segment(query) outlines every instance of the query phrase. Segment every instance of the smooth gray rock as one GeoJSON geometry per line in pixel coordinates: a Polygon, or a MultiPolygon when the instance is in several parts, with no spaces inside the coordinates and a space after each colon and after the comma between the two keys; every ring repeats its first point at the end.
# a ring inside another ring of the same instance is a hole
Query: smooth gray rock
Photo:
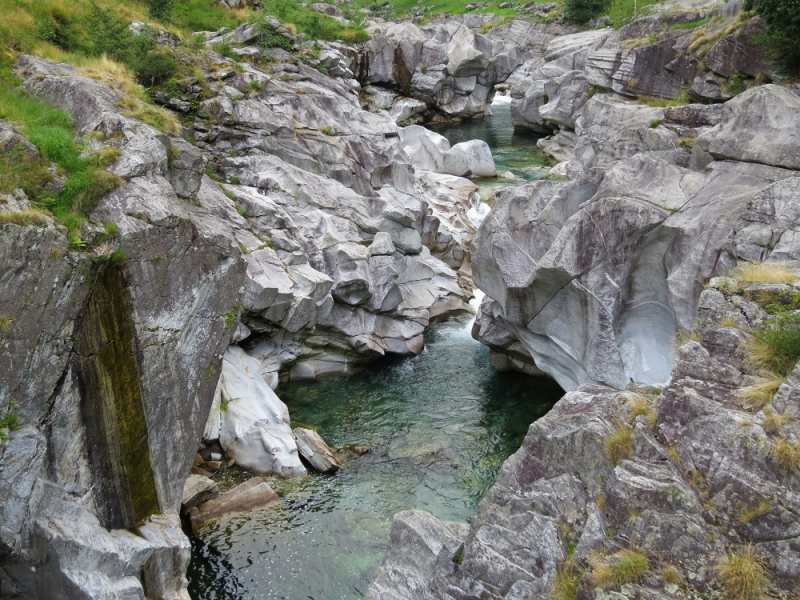
{"type": "Polygon", "coordinates": [[[300,455],[317,471],[323,473],[333,472],[342,466],[331,449],[317,432],[312,430],[298,427],[293,429],[293,433],[296,439],[300,455]]]}

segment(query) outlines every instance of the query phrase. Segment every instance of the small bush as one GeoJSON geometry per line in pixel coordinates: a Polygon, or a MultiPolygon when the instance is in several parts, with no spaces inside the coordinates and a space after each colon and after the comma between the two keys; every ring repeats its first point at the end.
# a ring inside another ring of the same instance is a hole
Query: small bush
{"type": "Polygon", "coordinates": [[[657,128],[658,127],[662,124],[663,120],[664,119],[657,119],[652,121],[651,120],[649,127],[653,129],[657,128]]]}
{"type": "Polygon", "coordinates": [[[633,449],[632,444],[632,429],[626,425],[621,425],[607,438],[604,447],[607,457],[615,464],[623,460],[630,458],[633,449]]]}
{"type": "Polygon", "coordinates": [[[790,314],[777,317],[771,325],[762,330],[755,333],[753,341],[747,345],[748,361],[751,365],[760,367],[773,374],[785,377],[791,372],[800,357],[800,314],[790,314]]]}
{"type": "Polygon", "coordinates": [[[797,445],[786,440],[781,440],[776,444],[773,452],[776,460],[786,470],[794,472],[800,470],[800,449],[797,445]]]}
{"type": "Polygon", "coordinates": [[[585,23],[602,15],[611,3],[607,0],[565,0],[564,7],[564,17],[569,21],[579,24],[585,23]]]}
{"type": "Polygon", "coordinates": [[[323,133],[328,136],[334,136],[338,135],[337,131],[332,127],[330,126],[324,126],[319,130],[323,133]]]}
{"type": "Polygon", "coordinates": [[[234,60],[238,60],[238,56],[234,51],[232,45],[229,43],[225,42],[223,43],[215,44],[212,48],[214,51],[223,56],[234,60]]]}
{"type": "Polygon", "coordinates": [[[175,0],[145,0],[148,7],[149,13],[156,20],[166,23],[172,21],[175,0]]]}
{"type": "Polygon", "coordinates": [[[738,552],[730,553],[726,559],[717,566],[717,573],[724,592],[724,597],[730,600],[760,600],[766,594],[768,581],[766,569],[756,551],[752,545],[748,545],[738,552]]]}

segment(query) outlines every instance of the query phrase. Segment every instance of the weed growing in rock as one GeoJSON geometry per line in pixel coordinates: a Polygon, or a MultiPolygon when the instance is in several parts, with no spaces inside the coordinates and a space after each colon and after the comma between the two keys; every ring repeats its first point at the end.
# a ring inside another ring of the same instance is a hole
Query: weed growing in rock
{"type": "MultiPolygon", "coordinates": [[[[11,412],[11,408],[10,408],[0,415],[0,441],[8,441],[8,436],[6,431],[13,431],[18,429],[22,426],[19,423],[19,418],[17,414],[11,412]]],[[[12,401],[12,405],[16,402],[12,401]]]]}
{"type": "Polygon", "coordinates": [[[765,411],[765,415],[762,422],[762,426],[767,433],[775,435],[779,435],[782,431],[783,426],[793,420],[793,418],[789,416],[780,414],[767,409],[765,411]]]}
{"type": "Polygon", "coordinates": [[[619,586],[638,581],[650,570],[650,563],[648,557],[642,553],[631,549],[626,549],[607,557],[598,555],[589,558],[593,584],[603,590],[614,586],[619,586]]]}
{"type": "Polygon", "coordinates": [[[768,581],[766,570],[761,559],[752,545],[748,545],[737,552],[731,552],[717,567],[717,573],[724,592],[724,597],[730,600],[759,600],[766,594],[768,581]]]}
{"type": "MultiPolygon", "coordinates": [[[[764,381],[741,389],[739,393],[739,400],[746,406],[754,410],[760,410],[769,404],[777,391],[785,380],[785,376],[774,374],[768,374],[764,381]]],[[[748,348],[755,348],[751,351],[750,362],[755,361],[756,366],[761,366],[760,359],[753,358],[754,355],[759,355],[766,352],[770,357],[772,354],[768,348],[764,349],[758,340],[748,344],[748,348]]]]}
{"type": "Polygon", "coordinates": [[[748,362],[753,366],[762,368],[775,376],[787,376],[800,358],[800,315],[790,314],[776,317],[772,324],[754,334],[753,341],[747,345],[748,357],[748,362]]]}
{"type": "Polygon", "coordinates": [[[794,472],[800,470],[800,447],[793,443],[786,440],[781,440],[775,445],[773,453],[775,458],[780,465],[787,470],[794,472]]]}
{"type": "Polygon", "coordinates": [[[737,524],[742,525],[746,524],[768,513],[772,508],[772,504],[765,500],[763,500],[756,505],[742,508],[736,517],[737,524]]]}
{"type": "Polygon", "coordinates": [[[604,448],[607,456],[614,464],[626,459],[630,458],[633,450],[632,443],[632,430],[628,425],[622,424],[606,439],[604,448]]]}
{"type": "Polygon", "coordinates": [[[645,397],[639,397],[634,403],[630,411],[629,416],[631,422],[635,421],[637,417],[644,416],[648,424],[651,428],[655,427],[658,418],[658,414],[653,407],[652,403],[645,397]]]}
{"type": "Polygon", "coordinates": [[[46,225],[49,221],[47,215],[43,212],[34,209],[25,211],[6,213],[0,213],[0,225],[13,224],[23,226],[30,226],[34,225],[41,226],[46,225]]]}
{"type": "Polygon", "coordinates": [[[664,119],[656,119],[652,121],[651,121],[649,125],[650,128],[654,129],[658,127],[662,124],[663,120],[664,119]]]}
{"type": "Polygon", "coordinates": [[[662,579],[665,584],[683,585],[683,580],[677,568],[671,565],[664,568],[662,572],[662,579]]]}
{"type": "Polygon", "coordinates": [[[331,136],[337,136],[338,134],[336,130],[333,127],[329,126],[324,126],[320,128],[320,131],[326,135],[331,136]]]}
{"type": "Polygon", "coordinates": [[[554,587],[554,596],[560,600],[575,600],[577,596],[580,583],[580,573],[575,566],[571,556],[569,556],[557,572],[554,587]]]}
{"type": "Polygon", "coordinates": [[[6,315],[2,315],[0,318],[0,334],[7,335],[11,332],[13,323],[12,319],[6,315]]]}

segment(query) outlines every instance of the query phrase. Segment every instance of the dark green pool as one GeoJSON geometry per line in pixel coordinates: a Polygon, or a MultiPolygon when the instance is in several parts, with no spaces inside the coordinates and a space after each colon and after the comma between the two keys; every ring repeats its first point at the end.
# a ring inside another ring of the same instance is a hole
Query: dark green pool
{"type": "Polygon", "coordinates": [[[468,317],[435,326],[428,332],[426,350],[420,356],[383,362],[355,376],[330,378],[315,384],[291,386],[278,391],[288,405],[292,419],[315,425],[332,447],[353,444],[371,447],[371,452],[353,460],[334,476],[313,475],[295,480],[269,479],[283,499],[280,506],[231,515],[201,529],[200,538],[211,547],[196,547],[190,575],[192,597],[199,599],[244,598],[251,599],[324,600],[361,598],[383,554],[393,514],[407,508],[421,508],[447,520],[467,521],[506,457],[518,448],[530,422],[546,413],[561,393],[555,384],[514,374],[498,375],[488,363],[488,349],[470,338],[468,317]]]}

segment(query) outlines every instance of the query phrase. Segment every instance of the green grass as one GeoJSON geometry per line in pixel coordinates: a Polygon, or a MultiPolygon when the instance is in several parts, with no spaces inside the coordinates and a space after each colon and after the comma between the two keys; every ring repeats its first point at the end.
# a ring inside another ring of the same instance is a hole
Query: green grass
{"type": "Polygon", "coordinates": [[[317,39],[329,41],[341,40],[347,42],[359,42],[366,41],[369,37],[361,24],[357,23],[350,25],[345,25],[330,17],[316,12],[297,3],[292,0],[265,0],[262,5],[262,9],[265,14],[275,16],[291,30],[293,25],[296,32],[306,34],[309,39],[317,39]]]}
{"type": "MultiPolygon", "coordinates": [[[[103,160],[81,157],[82,148],[74,141],[73,120],[69,114],[28,96],[18,88],[3,86],[0,90],[0,118],[12,123],[37,147],[42,157],[38,160],[27,160],[17,151],[0,158],[0,191],[7,192],[16,187],[21,187],[37,207],[47,209],[74,233],[84,217],[94,209],[99,199],[122,183],[121,179],[103,170],[103,160]],[[44,188],[51,177],[47,167],[51,163],[58,165],[59,173],[66,177],[65,188],[58,194],[47,193],[44,188]]],[[[111,152],[108,157],[118,156],[111,152]]]]}
{"type": "MultiPolygon", "coordinates": [[[[465,6],[470,2],[462,0],[426,0],[423,4],[419,4],[416,0],[392,0],[392,5],[389,12],[390,16],[397,17],[402,17],[407,16],[409,12],[415,11],[422,7],[429,7],[432,9],[424,16],[444,13],[458,15],[466,13],[465,6]]],[[[499,9],[498,6],[507,0],[494,0],[487,3],[487,7],[478,9],[471,12],[480,13],[491,13],[498,16],[505,16],[518,14],[518,10],[513,8],[499,9]]],[[[360,2],[364,6],[371,6],[375,3],[369,2],[360,2]]],[[[539,3],[546,3],[546,0],[539,0],[539,3]]]]}
{"type": "Polygon", "coordinates": [[[800,357],[800,315],[791,314],[777,317],[774,323],[763,330],[754,335],[755,340],[748,348],[750,360],[768,371],[784,377],[788,375],[794,367],[800,357]]]}
{"type": "Polygon", "coordinates": [[[645,16],[650,13],[650,7],[660,3],[662,0],[612,0],[608,12],[608,16],[610,17],[615,28],[619,28],[640,17],[645,16]]]}
{"type": "Polygon", "coordinates": [[[686,23],[681,23],[670,26],[669,30],[671,31],[693,29],[702,26],[710,22],[710,17],[708,17],[703,19],[686,23]]]}

